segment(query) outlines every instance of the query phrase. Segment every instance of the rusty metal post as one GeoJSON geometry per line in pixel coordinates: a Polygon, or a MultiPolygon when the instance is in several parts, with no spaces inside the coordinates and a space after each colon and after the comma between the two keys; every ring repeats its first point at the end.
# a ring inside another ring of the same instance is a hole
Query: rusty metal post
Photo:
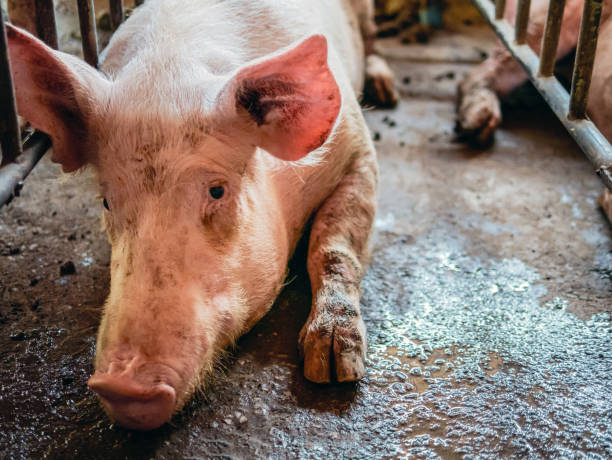
{"type": "Polygon", "coordinates": [[[58,49],[58,41],[53,0],[35,0],[37,33],[37,36],[48,45],[54,49],[58,49]]]}
{"type": "Polygon", "coordinates": [[[42,40],[50,46],[56,49],[58,48],[58,43],[53,0],[8,0],[7,7],[11,23],[28,31],[42,40]]]}
{"type": "Polygon", "coordinates": [[[95,21],[94,5],[93,0],[77,0],[79,18],[82,40],[82,44],[85,61],[94,67],[98,68],[98,54],[97,35],[95,21]]]}
{"type": "Polygon", "coordinates": [[[518,44],[525,44],[526,42],[528,21],[529,19],[530,6],[531,0],[519,0],[516,16],[515,33],[515,39],[518,44]]]}
{"type": "Polygon", "coordinates": [[[34,35],[38,36],[38,30],[35,10],[36,12],[36,5],[35,0],[7,0],[7,11],[11,24],[17,26],[26,30],[34,35]]]}
{"type": "Polygon", "coordinates": [[[15,94],[11,75],[6,32],[3,18],[0,13],[0,145],[2,156],[1,167],[13,161],[21,152],[21,144],[15,99],[15,94]]]}
{"type": "Polygon", "coordinates": [[[123,4],[123,0],[110,0],[110,14],[112,30],[115,31],[121,24],[125,19],[123,4]]]}
{"type": "Polygon", "coordinates": [[[586,117],[586,108],[594,63],[600,22],[602,9],[602,0],[586,0],[584,6],[573,72],[571,88],[568,118],[573,119],[580,119],[586,117]]]}
{"type": "Polygon", "coordinates": [[[546,25],[541,47],[539,75],[545,77],[549,77],[553,75],[554,68],[559,40],[565,5],[565,0],[550,0],[546,25]]]}
{"type": "Polygon", "coordinates": [[[495,14],[495,19],[499,20],[503,18],[504,16],[506,4],[506,0],[495,0],[495,7],[496,5],[495,14]]]}

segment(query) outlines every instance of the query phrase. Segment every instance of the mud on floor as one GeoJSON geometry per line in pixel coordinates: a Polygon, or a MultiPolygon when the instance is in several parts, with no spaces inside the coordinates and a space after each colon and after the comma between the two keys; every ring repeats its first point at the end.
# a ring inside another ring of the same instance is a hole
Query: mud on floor
{"type": "Polygon", "coordinates": [[[168,425],[151,433],[137,433],[111,426],[85,384],[92,369],[96,325],[108,285],[109,250],[99,222],[101,205],[86,174],[60,181],[57,167],[45,159],[28,180],[22,196],[0,214],[0,458],[386,458],[408,456],[420,458],[541,458],[560,457],[609,458],[612,454],[612,334],[611,307],[612,242],[610,228],[594,202],[602,186],[574,144],[544,105],[510,111],[492,150],[476,152],[453,142],[454,85],[479,53],[482,31],[475,37],[441,35],[416,60],[391,43],[384,46],[402,83],[403,100],[397,110],[365,112],[379,151],[381,170],[379,205],[371,266],[363,283],[362,309],[368,330],[369,349],[368,374],[360,384],[321,386],[304,381],[296,348],[297,334],[307,315],[310,302],[303,247],[292,262],[294,281],[283,291],[272,311],[236,345],[205,399],[194,401],[168,425]],[[449,46],[463,59],[449,60],[449,46]]]}

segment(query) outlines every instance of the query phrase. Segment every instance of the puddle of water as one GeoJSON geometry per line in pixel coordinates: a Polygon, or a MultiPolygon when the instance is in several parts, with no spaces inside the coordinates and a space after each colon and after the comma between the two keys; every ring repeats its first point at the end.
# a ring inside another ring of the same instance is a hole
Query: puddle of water
{"type": "Polygon", "coordinates": [[[466,256],[460,236],[450,237],[439,232],[420,239],[413,247],[390,244],[378,255],[364,284],[364,308],[372,336],[371,373],[378,387],[390,390],[400,381],[392,372],[408,372],[416,393],[411,396],[415,417],[411,420],[423,429],[425,425],[435,428],[436,436],[395,440],[413,455],[432,459],[444,454],[440,447],[451,449],[456,454],[493,458],[501,456],[572,457],[586,453],[611,456],[612,422],[612,324],[609,314],[598,314],[585,323],[566,311],[567,301],[558,297],[543,307],[538,300],[545,292],[537,272],[518,260],[484,261],[466,256]]]}
{"type": "Polygon", "coordinates": [[[382,232],[389,232],[393,230],[395,226],[396,220],[394,214],[388,211],[384,216],[376,217],[374,224],[375,229],[382,232]]]}

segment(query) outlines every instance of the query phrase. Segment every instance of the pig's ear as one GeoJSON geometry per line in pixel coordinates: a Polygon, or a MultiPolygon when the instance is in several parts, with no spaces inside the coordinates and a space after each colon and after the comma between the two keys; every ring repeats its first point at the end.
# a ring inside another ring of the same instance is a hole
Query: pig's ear
{"type": "Polygon", "coordinates": [[[259,146],[275,156],[284,160],[293,161],[300,159],[323,144],[330,134],[340,111],[341,101],[340,91],[327,62],[328,51],[326,38],[321,35],[313,35],[281,54],[262,59],[239,70],[222,91],[223,102],[232,104],[234,112],[246,125],[239,123],[252,137],[252,144],[259,146]]]}
{"type": "Polygon", "coordinates": [[[78,59],[52,49],[30,34],[6,23],[11,66],[17,101],[18,112],[36,128],[50,135],[53,148],[52,160],[61,164],[64,172],[71,172],[83,166],[88,160],[87,155],[88,147],[87,130],[88,120],[96,95],[105,90],[107,82],[97,71],[78,59]]]}

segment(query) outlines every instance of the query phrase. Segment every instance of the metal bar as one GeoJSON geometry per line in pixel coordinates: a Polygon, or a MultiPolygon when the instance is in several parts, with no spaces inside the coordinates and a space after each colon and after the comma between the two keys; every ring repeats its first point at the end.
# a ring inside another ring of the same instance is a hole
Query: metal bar
{"type": "Polygon", "coordinates": [[[6,3],[8,15],[12,24],[26,30],[32,34],[38,36],[36,12],[36,5],[35,0],[8,0],[6,3]]]}
{"type": "Polygon", "coordinates": [[[112,29],[114,32],[118,28],[125,19],[123,4],[123,0],[110,0],[110,14],[112,29]]]}
{"type": "Polygon", "coordinates": [[[23,181],[48,149],[51,145],[49,137],[41,132],[35,132],[25,145],[24,152],[19,156],[15,162],[6,165],[0,168],[0,207],[11,201],[13,197],[18,196],[20,191],[23,186],[23,181]]]}
{"type": "Polygon", "coordinates": [[[565,0],[550,0],[546,24],[541,47],[539,74],[544,77],[549,77],[553,74],[562,22],[565,5],[565,0]]]}
{"type": "Polygon", "coordinates": [[[573,120],[567,117],[569,105],[569,94],[555,77],[543,77],[538,74],[539,59],[529,46],[516,44],[513,40],[513,29],[507,21],[493,19],[495,15],[493,5],[487,0],[471,0],[491,25],[511,53],[523,67],[536,88],[594,166],[596,171],[608,188],[612,189],[612,146],[592,122],[588,118],[573,120]]]}
{"type": "Polygon", "coordinates": [[[14,89],[11,74],[6,32],[3,18],[0,13],[0,150],[2,154],[1,167],[11,162],[21,153],[21,145],[14,89]]]}
{"type": "Polygon", "coordinates": [[[58,49],[58,41],[53,0],[35,0],[37,36],[48,45],[54,49],[58,49]]]}
{"type": "Polygon", "coordinates": [[[515,27],[515,40],[517,44],[522,44],[526,43],[527,31],[529,16],[531,0],[519,0],[516,16],[515,27]]]}
{"type": "Polygon", "coordinates": [[[498,19],[502,19],[504,16],[506,4],[506,0],[495,0],[496,7],[495,10],[495,18],[498,19]]]}
{"type": "Polygon", "coordinates": [[[586,0],[584,6],[572,78],[568,118],[573,119],[580,119],[586,117],[586,108],[591,80],[595,56],[600,22],[602,9],[602,0],[586,0]]]}
{"type": "Polygon", "coordinates": [[[77,0],[78,10],[84,57],[86,62],[96,68],[98,67],[98,56],[97,35],[96,31],[93,0],[77,0]]]}

